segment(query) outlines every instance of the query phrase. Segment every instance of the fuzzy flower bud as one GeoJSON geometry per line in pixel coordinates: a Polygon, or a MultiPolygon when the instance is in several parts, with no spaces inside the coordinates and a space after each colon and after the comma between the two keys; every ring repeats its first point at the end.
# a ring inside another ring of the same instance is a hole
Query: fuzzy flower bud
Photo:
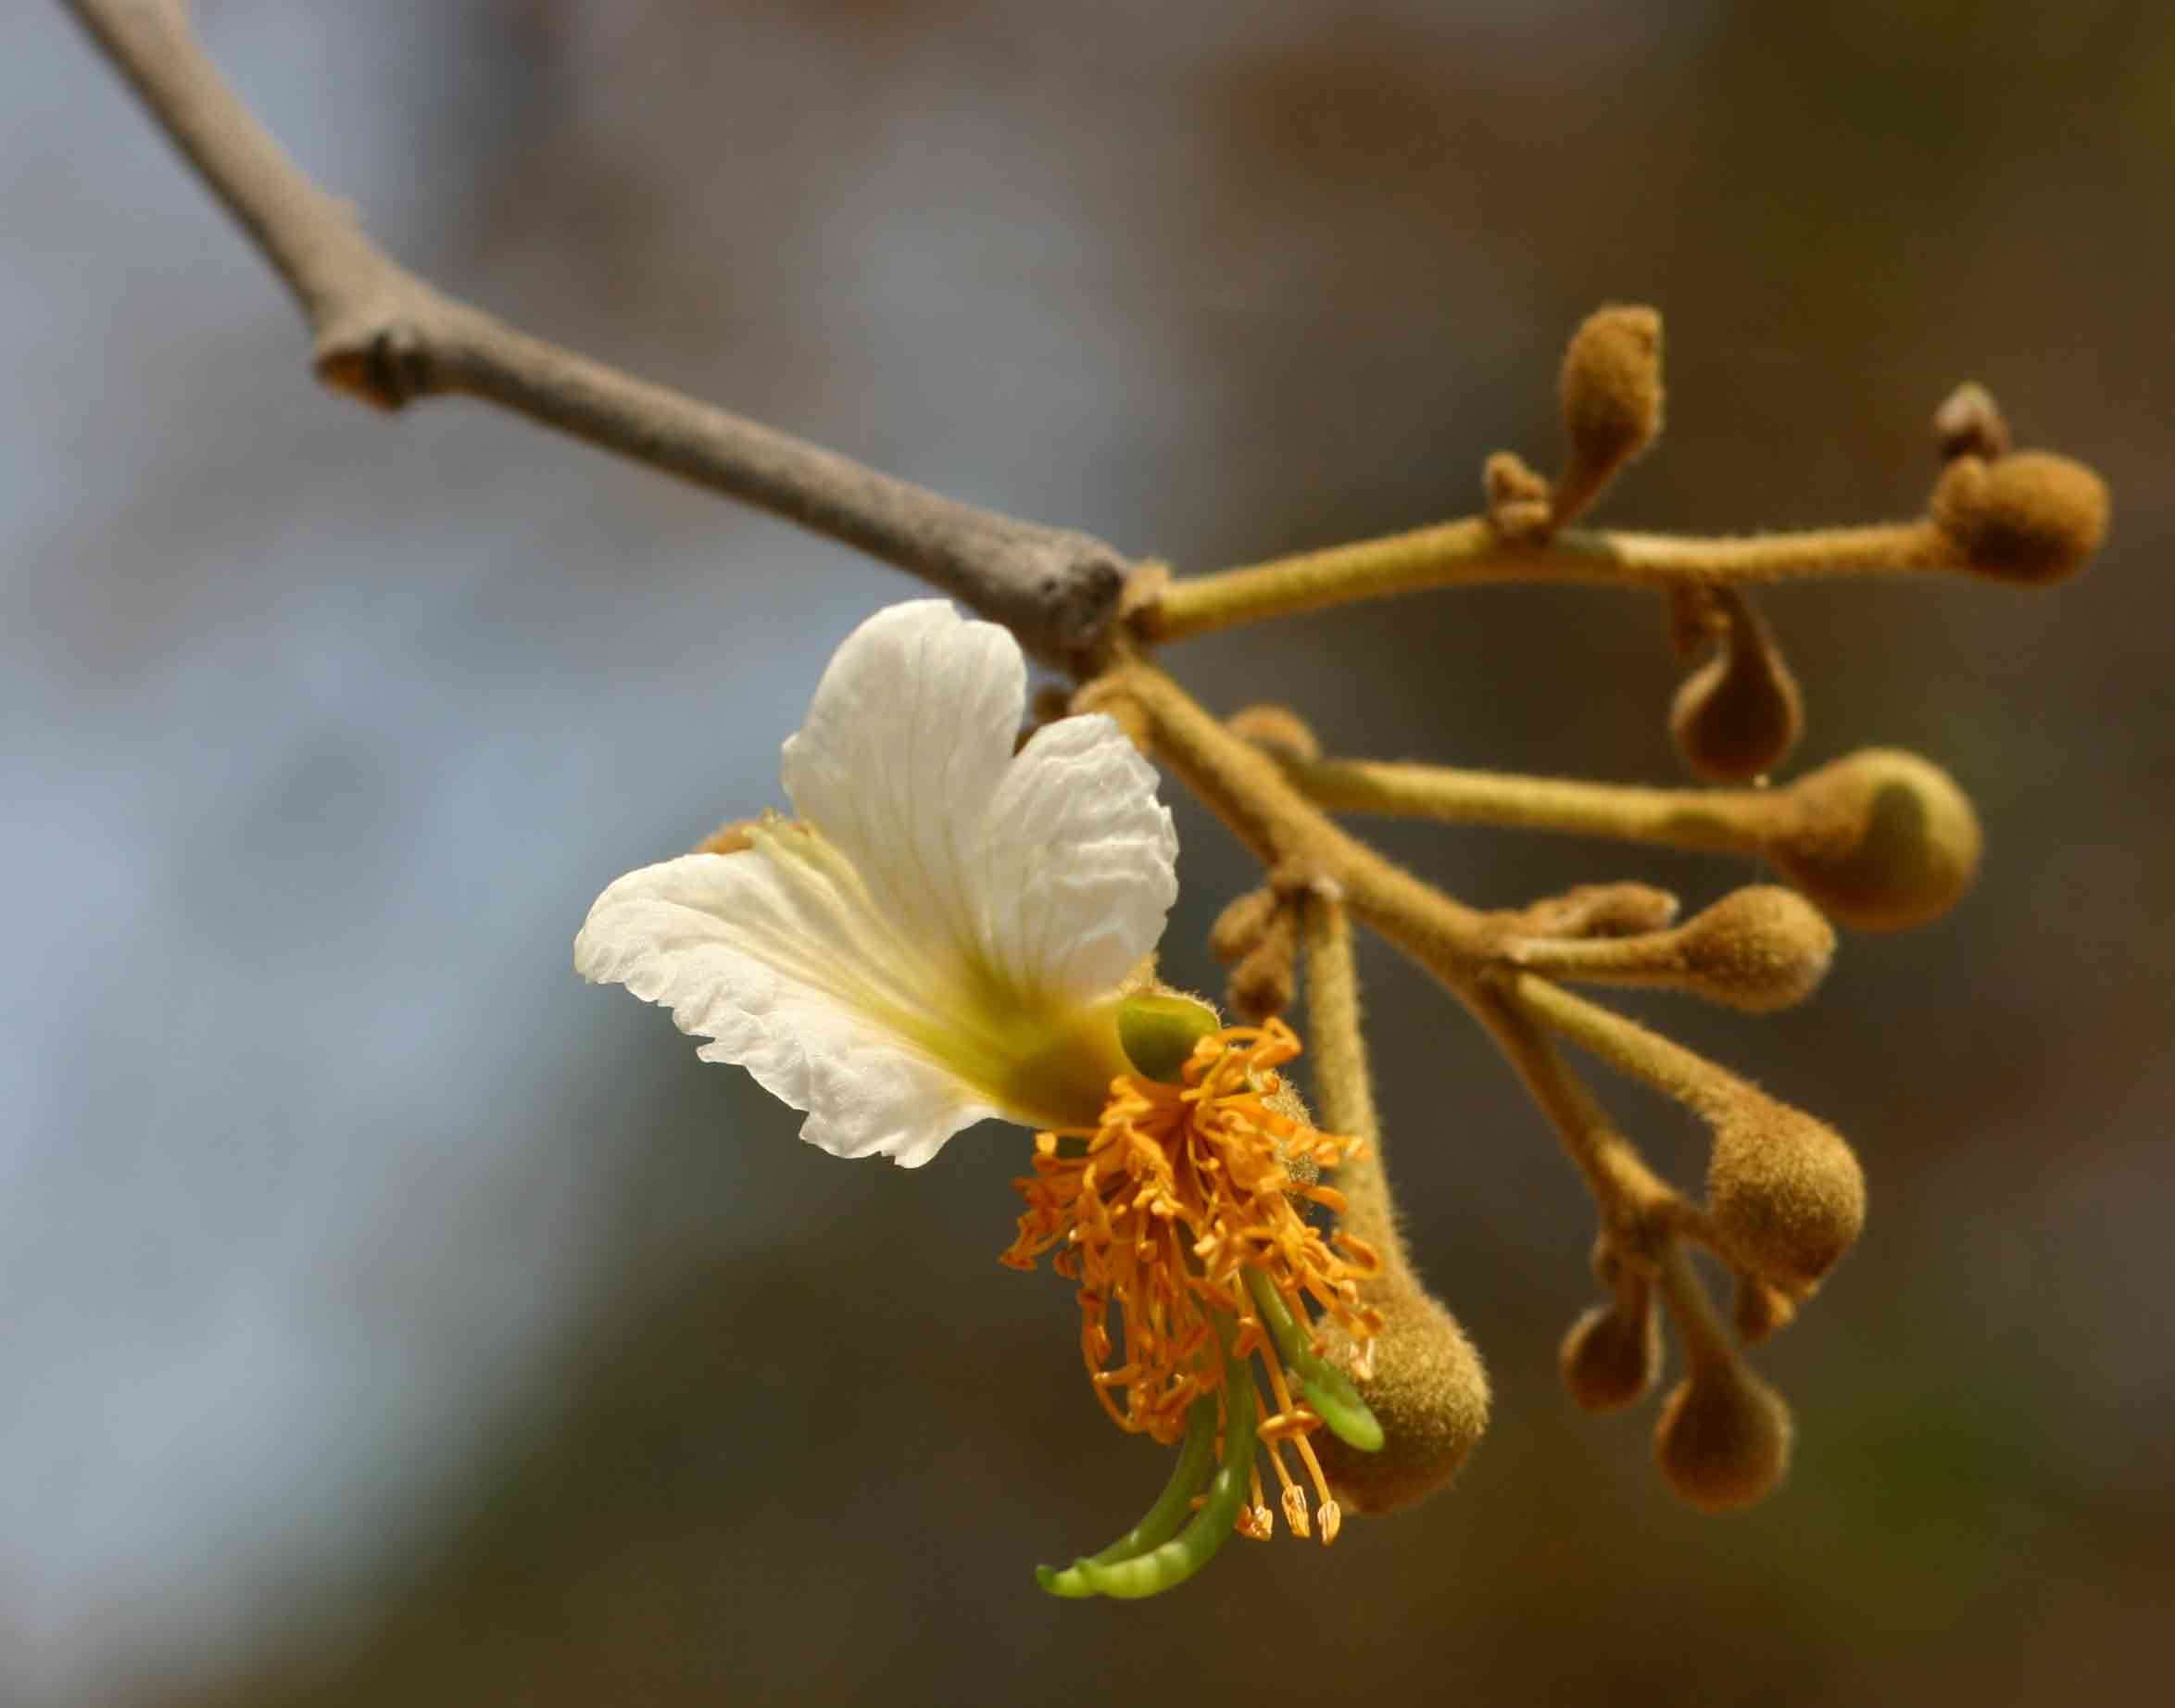
{"type": "Polygon", "coordinates": [[[1505,958],[1519,967],[1554,978],[1678,989],[1751,1012],[1771,1011],[1802,1001],[1817,988],[1830,964],[1835,946],[1833,927],[1798,893],[1775,885],[1753,885],[1731,893],[1676,928],[1626,936],[1513,940],[1505,958]]]}
{"type": "Polygon", "coordinates": [[[1590,1307],[1576,1320],[1563,1340],[1559,1352],[1559,1368],[1569,1395],[1581,1409],[1594,1413],[1615,1411],[1633,1403],[1644,1395],[1658,1375],[1661,1354],[1660,1326],[1650,1287],[1640,1285],[1627,1288],[1630,1301],[1621,1295],[1615,1302],[1590,1307]]]}
{"type": "Polygon", "coordinates": [[[2020,452],[1990,461],[1970,453],[1956,457],[1944,468],[1931,499],[1931,516],[1944,545],[1959,566],[1997,579],[2024,584],[2043,584],[2061,580],[2081,569],[2105,539],[2110,503],[2105,482],[2081,463],[2047,452],[2020,452]]]}
{"type": "Polygon", "coordinates": [[[1641,453],[1658,434],[1662,424],[1661,320],[1653,308],[1616,305],[1600,309],[1581,324],[1566,349],[1560,378],[1561,405],[1569,446],[1568,460],[1553,491],[1553,521],[1560,526],[1584,510],[1625,464],[1641,453]]]}
{"type": "Polygon", "coordinates": [[[1826,919],[1798,893],[1775,885],[1760,885],[1735,890],[1668,934],[1689,986],[1711,998],[1748,1011],[1764,1012],[1792,1006],[1817,990],[1831,963],[1836,936],[1826,919]]]}
{"type": "Polygon", "coordinates": [[[1209,936],[1210,950],[1220,962],[1226,964],[1241,960],[1259,944],[1269,929],[1280,903],[1273,891],[1265,886],[1242,893],[1225,907],[1212,925],[1209,936]]]}
{"type": "Polygon", "coordinates": [[[1803,732],[1804,713],[1802,694],[1766,624],[1741,592],[1719,587],[1713,596],[1723,619],[1720,647],[1714,657],[1685,679],[1673,699],[1669,719],[1672,737],[1693,773],[1716,783],[1743,783],[1766,775],[1786,758],[1803,732]]]}
{"type": "Polygon", "coordinates": [[[1544,538],[1552,524],[1550,484],[1512,451],[1491,453],[1483,465],[1483,485],[1488,517],[1499,534],[1507,541],[1520,543],[1544,538]]]}
{"type": "Polygon", "coordinates": [[[1779,1485],[1789,1467],[1792,1431],[1789,1408],[1779,1393],[1734,1359],[1716,1359],[1695,1363],[1691,1375],[1668,1394],[1657,1422],[1653,1447],[1657,1464],[1673,1490],[1687,1502],[1711,1513],[1738,1509],[1756,1503],[1779,1485]]]}
{"type": "Polygon", "coordinates": [[[2007,423],[1991,393],[1978,382],[1967,382],[1956,387],[1937,409],[1932,423],[1940,456],[1944,463],[1965,455],[1975,455],[1990,461],[2007,455],[2012,442],[2007,423]]]}
{"type": "Polygon", "coordinates": [[[1778,822],[1766,846],[1766,856],[1829,916],[1856,929],[1896,930],[1926,923],[1949,911],[1974,877],[1981,848],[1981,832],[1971,804],[1946,773],[1921,758],[1898,749],[1866,749],[1809,772],[1775,797],[1778,822]]]}
{"type": "Polygon", "coordinates": [[[1226,992],[1229,1008],[1251,1024],[1259,1024],[1271,1016],[1282,1014],[1290,1005],[1297,988],[1297,922],[1292,908],[1280,906],[1273,911],[1260,938],[1232,969],[1226,992]]]}
{"type": "MultiPolygon", "coordinates": [[[[1479,1356],[1449,1311],[1406,1275],[1387,1275],[1365,1289],[1366,1301],[1380,1311],[1384,1325],[1373,1343],[1370,1374],[1354,1376],[1354,1386],[1382,1425],[1385,1442],[1377,1452],[1358,1452],[1327,1435],[1315,1438],[1317,1452],[1338,1500],[1348,1511],[1376,1515],[1410,1505],[1449,1482],[1487,1428],[1490,1388],[1479,1356]]],[[[1344,1363],[1350,1343],[1333,1325],[1323,1324],[1330,1357],[1344,1363]]]]}
{"type": "Polygon", "coordinates": [[[1737,1086],[1710,1116],[1715,1135],[1707,1178],[1708,1206],[1718,1239],[1734,1262],[1791,1293],[1809,1291],[1855,1241],[1865,1221],[1866,1199],[1863,1172],[1848,1145],[1830,1126],[1746,1086],[1737,1086]]]}

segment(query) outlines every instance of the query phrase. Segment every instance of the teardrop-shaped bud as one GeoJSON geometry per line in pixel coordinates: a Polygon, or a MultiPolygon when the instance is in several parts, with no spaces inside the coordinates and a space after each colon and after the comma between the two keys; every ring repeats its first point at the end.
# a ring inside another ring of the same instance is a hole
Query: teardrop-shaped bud
{"type": "MultiPolygon", "coordinates": [[[[1335,1495],[1348,1513],[1378,1514],[1409,1505],[1448,1483],[1486,1430],[1490,1407],[1490,1388],[1479,1356],[1449,1311],[1416,1284],[1398,1275],[1364,1288],[1362,1296],[1383,1314],[1383,1328],[1372,1344],[1371,1369],[1352,1373],[1353,1385],[1382,1427],[1383,1444],[1377,1451],[1358,1451],[1325,1432],[1311,1438],[1335,1495]]],[[[1351,1343],[1335,1325],[1324,1323],[1327,1356],[1350,1368],[1351,1343]]]]}
{"type": "Polygon", "coordinates": [[[2108,489],[2093,471],[2072,459],[2046,452],[2018,452],[1989,461],[1976,455],[1959,455],[1946,465],[1931,497],[1931,518],[1956,566],[1999,579],[2030,584],[2059,581],[2081,569],[2104,541],[2109,515],[2108,489]]]}
{"type": "Polygon", "coordinates": [[[1774,796],[1775,827],[1766,842],[1766,856],[1834,920],[1863,930],[1896,930],[1931,921],[1954,907],[1974,878],[1983,841],[1979,821],[1968,797],[1940,768],[1903,749],[1864,749],[1807,773],[1774,796]]]}
{"type": "Polygon", "coordinates": [[[1690,769],[1699,776],[1719,783],[1744,783],[1766,775],[1783,761],[1795,745],[1804,728],[1803,696],[1767,625],[1744,596],[1730,588],[1716,588],[1714,596],[1727,618],[1718,651],[1682,682],[1672,702],[1669,722],[1673,739],[1690,769]]]}
{"type": "Polygon", "coordinates": [[[1833,927],[1800,893],[1775,885],[1757,885],[1734,891],[1695,915],[1671,935],[1688,978],[1697,983],[1702,994],[1753,1013],[1776,1011],[1802,1001],[1818,987],[1832,961],[1836,942],[1833,927]]]}
{"type": "Polygon", "coordinates": [[[1582,1410],[1599,1413],[1623,1409],[1645,1395],[1658,1375],[1661,1354],[1660,1327],[1650,1287],[1641,1287],[1626,1289],[1634,1295],[1628,1313],[1624,1300],[1590,1307],[1574,1322],[1559,1349],[1559,1369],[1571,1398],[1582,1410]]]}
{"type": "Polygon", "coordinates": [[[1709,1116],[1715,1132],[1707,1177],[1708,1206],[1719,1242],[1731,1261],[1793,1294],[1815,1286],[1854,1242],[1866,1218],[1864,1174],[1849,1146],[1832,1127],[1748,1087],[1739,1087],[1709,1116]]]}
{"type": "Polygon", "coordinates": [[[1553,491],[1553,518],[1559,526],[1584,510],[1625,464],[1643,451],[1659,433],[1662,424],[1661,318],[1651,307],[1610,306],[1596,311],[1580,325],[1566,349],[1560,378],[1560,398],[1570,454],[1553,491]]]}
{"type": "Polygon", "coordinates": [[[1670,1487],[1680,1498],[1704,1511],[1716,1513],[1749,1507],[1774,1490],[1787,1472],[1793,1434],[1789,1408],[1779,1393],[1733,1358],[1695,1365],[1691,1375],[1671,1391],[1657,1420],[1654,1441],[1655,1461],[1670,1487]]]}
{"type": "Polygon", "coordinates": [[[1833,927],[1801,894],[1775,885],[1755,885],[1733,892],[1675,929],[1620,937],[1506,938],[1502,952],[1509,961],[1553,978],[1678,989],[1752,1012],[1770,1011],[1801,1001],[1817,988],[1830,964],[1835,945],[1833,927]]]}

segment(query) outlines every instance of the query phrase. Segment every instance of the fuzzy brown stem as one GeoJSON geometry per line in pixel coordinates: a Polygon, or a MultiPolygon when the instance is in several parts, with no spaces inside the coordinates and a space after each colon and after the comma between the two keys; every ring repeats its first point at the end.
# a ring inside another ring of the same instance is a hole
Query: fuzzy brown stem
{"type": "Polygon", "coordinates": [[[1339,1168],[1338,1185],[1348,1199],[1341,1225],[1383,1251],[1385,1261],[1400,1271],[1410,1267],[1383,1166],[1380,1129],[1362,1026],[1355,949],[1349,916],[1340,901],[1326,894],[1312,893],[1301,902],[1305,948],[1304,973],[1314,1067],[1312,1078],[1321,1123],[1327,1131],[1364,1140],[1366,1151],[1339,1168]]]}
{"type": "Polygon", "coordinates": [[[1084,673],[1100,657],[1131,565],[1117,550],[1086,534],[1043,527],[979,509],[865,467],[843,456],[534,338],[439,292],[381,252],[364,233],[350,207],[314,185],[245,108],[196,41],[179,0],[63,0],[294,295],[314,334],[316,371],[326,383],[387,410],[420,397],[464,394],[774,514],[895,564],[1012,630],[1027,650],[1050,665],[1084,673]]]}
{"type": "Polygon", "coordinates": [[[1212,717],[1171,678],[1146,661],[1127,660],[1088,687],[1075,703],[1085,708],[1109,703],[1132,707],[1146,720],[1153,749],[1266,866],[1332,882],[1354,915],[1405,950],[1456,994],[1467,996],[1478,973],[1492,958],[1496,936],[1485,915],[1455,901],[1341,831],[1295,788],[1276,762],[1212,717]]]}
{"type": "MultiPolygon", "coordinates": [[[[1651,1244],[1659,1226],[1696,1226],[1699,1213],[1651,1171],[1610,1124],[1528,1018],[1486,982],[1500,945],[1487,917],[1456,902],[1340,832],[1292,788],[1276,764],[1214,720],[1162,672],[1138,661],[1125,664],[1085,691],[1087,704],[1111,697],[1129,703],[1147,721],[1152,747],[1268,866],[1313,873],[1317,889],[1342,898],[1336,912],[1355,915],[1414,958],[1479,1015],[1555,1123],[1573,1159],[1589,1179],[1612,1229],[1637,1250],[1651,1244]]],[[[1314,1021],[1356,1037],[1356,983],[1338,973],[1333,939],[1322,938],[1331,955],[1309,961],[1310,1001],[1320,1002],[1316,964],[1329,968],[1328,1009],[1314,1021]]],[[[1362,1100],[1333,1042],[1323,1083],[1338,1084],[1352,1112],[1373,1122],[1371,1097],[1362,1100]]],[[[1382,1187],[1381,1215],[1389,1216],[1386,1186],[1382,1187]]],[[[1336,1112],[1326,1104],[1325,1118],[1337,1127],[1336,1112]]]]}
{"type": "Polygon", "coordinates": [[[1503,986],[1508,1001],[1518,1010],[1657,1091],[1710,1118],[1721,1112],[1744,1084],[1705,1058],[1598,1004],[1592,1003],[1542,978],[1526,973],[1508,980],[1503,986]]]}
{"type": "Polygon", "coordinates": [[[1742,1363],[1682,1244],[1671,1240],[1663,1250],[1659,1266],[1662,1297],[1675,1324],[1687,1361],[1694,1369],[1713,1371],[1739,1366],[1742,1363]]]}
{"type": "Polygon", "coordinates": [[[1698,1231],[1700,1212],[1673,1187],[1655,1174],[1528,1015],[1500,993],[1490,992],[1475,1005],[1476,1011],[1538,1103],[1555,1126],[1566,1153],[1587,1180],[1611,1239],[1619,1251],[1654,1261],[1663,1243],[1677,1231],[1698,1231]]]}

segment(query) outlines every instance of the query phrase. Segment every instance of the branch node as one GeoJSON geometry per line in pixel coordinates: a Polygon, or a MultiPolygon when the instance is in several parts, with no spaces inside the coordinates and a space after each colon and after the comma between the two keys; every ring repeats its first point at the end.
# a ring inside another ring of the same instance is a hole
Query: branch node
{"type": "Polygon", "coordinates": [[[375,319],[358,326],[355,316],[335,323],[316,340],[312,367],[320,382],[380,410],[395,413],[414,399],[437,390],[429,337],[413,320],[375,319]]]}

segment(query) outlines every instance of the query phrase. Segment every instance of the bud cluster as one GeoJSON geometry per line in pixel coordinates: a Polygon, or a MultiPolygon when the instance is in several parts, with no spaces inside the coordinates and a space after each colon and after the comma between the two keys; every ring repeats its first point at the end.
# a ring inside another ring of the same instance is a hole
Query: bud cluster
{"type": "Polygon", "coordinates": [[[1357,1454],[1327,1442],[1321,1462],[1345,1511],[1374,1514],[1405,1505],[1450,1480],[1486,1426],[1489,1385],[1470,1338],[1414,1274],[1389,1192],[1359,1023],[1348,921],[1377,929],[1464,1001],[1497,1038],[1595,1195],[1601,1223],[1593,1261],[1605,1296],[1573,1323],[1558,1349],[1562,1381],[1581,1409],[1604,1413],[1634,1405],[1660,1383],[1666,1317],[1683,1361],[1654,1423],[1654,1458],[1669,1488],[1703,1511],[1756,1502],[1784,1477],[1792,1440],[1789,1407],[1742,1355],[1792,1321],[1862,1231],[1867,1185],[1855,1155],[1835,1129],[1666,1037],[1567,990],[1577,983],[1666,989],[1756,1014],[1811,998],[1837,953],[1837,928],[1892,932],[1945,914],[1970,886],[1983,841],[1970,799],[1939,766],[1900,748],[1862,749],[1773,785],[1804,732],[1806,697],[1753,592],[1755,584],[1788,576],[1954,571],[2018,585],[2056,582],[2080,570],[2105,538],[2108,496],[2095,473],[2063,456],[2014,448],[2009,426],[1983,386],[1959,387],[1934,418],[1942,465],[1925,515],[1914,521],[1742,538],[1594,533],[1573,526],[1662,428],[1661,320],[1650,308],[1609,307],[1587,319],[1569,342],[1558,383],[1566,450],[1553,479],[1507,449],[1486,459],[1480,516],[1213,575],[1145,580],[1129,605],[1130,647],[1073,702],[1113,710],[1263,858],[1268,879],[1227,906],[1210,936],[1238,1011],[1253,1019],[1282,1012],[1305,982],[1326,1121],[1369,1142],[1339,1174],[1343,1225],[1383,1257],[1364,1292],[1381,1325],[1363,1361],[1331,1326],[1321,1337],[1383,1426],[1380,1451],[1357,1454]],[[1697,786],[1666,790],[1326,757],[1295,712],[1260,705],[1218,723],[1146,659],[1145,647],[1243,622],[1423,588],[1519,579],[1607,583],[1661,592],[1684,675],[1667,710],[1667,728],[1697,786]],[[1511,911],[1479,912],[1390,863],[1331,821],[1330,812],[1371,812],[1571,833],[1758,857],[1779,880],[1729,890],[1680,920],[1675,898],[1634,881],[1590,885],[1511,911]],[[1703,1193],[1681,1191],[1652,1172],[1558,1051],[1570,1044],[1692,1111],[1712,1136],[1703,1193]],[[1720,1262],[1736,1287],[1726,1325],[1691,1262],[1695,1249],[1720,1262]]]}

